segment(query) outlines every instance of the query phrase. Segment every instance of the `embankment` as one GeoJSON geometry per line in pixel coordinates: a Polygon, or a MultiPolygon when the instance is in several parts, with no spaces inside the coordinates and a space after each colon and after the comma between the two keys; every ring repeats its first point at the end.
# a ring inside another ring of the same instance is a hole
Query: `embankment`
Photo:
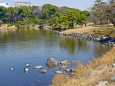
{"type": "MultiPolygon", "coordinates": [[[[113,47],[111,50],[95,60],[88,62],[88,64],[86,68],[82,63],[79,62],[73,73],[74,75],[73,77],[69,77],[71,76],[65,74],[61,74],[55,75],[55,76],[52,82],[52,86],[115,86],[115,47],[113,47]]],[[[109,26],[103,27],[96,27],[88,26],[90,27],[86,27],[77,29],[71,29],[61,32],[58,33],[58,35],[64,35],[71,36],[83,39],[98,41],[108,45],[113,46],[115,46],[115,28],[109,26]]]]}
{"type": "Polygon", "coordinates": [[[110,26],[90,26],[77,29],[71,29],[63,31],[58,33],[58,35],[68,36],[72,36],[77,38],[89,40],[97,41],[110,46],[115,47],[115,28],[109,25],[110,26]]]}
{"type": "Polygon", "coordinates": [[[102,84],[104,84],[104,82],[107,82],[107,85],[105,86],[115,86],[115,81],[111,79],[112,77],[115,78],[115,66],[113,66],[111,65],[115,63],[115,48],[112,48],[112,49],[101,57],[96,59],[96,60],[89,62],[87,67],[86,67],[81,63],[79,62],[76,68],[75,67],[74,77],[72,77],[72,78],[65,74],[60,74],[56,75],[53,81],[52,80],[52,85],[55,86],[104,86],[102,85],[97,85],[101,83],[102,84]]]}

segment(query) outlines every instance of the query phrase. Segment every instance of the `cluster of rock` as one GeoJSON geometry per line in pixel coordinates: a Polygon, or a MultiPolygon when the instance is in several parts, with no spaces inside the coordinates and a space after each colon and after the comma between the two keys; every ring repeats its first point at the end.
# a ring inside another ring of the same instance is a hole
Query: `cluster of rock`
{"type": "Polygon", "coordinates": [[[58,74],[62,74],[66,72],[70,72],[69,73],[70,76],[74,76],[75,74],[75,70],[73,68],[69,68],[68,66],[73,63],[74,64],[78,63],[74,60],[73,62],[72,60],[70,64],[67,60],[66,60],[59,62],[59,60],[52,58],[48,58],[47,61],[46,65],[49,67],[50,65],[50,69],[52,67],[56,67],[60,65],[62,66],[59,68],[60,69],[65,71],[59,71],[58,68],[54,69],[57,71],[54,73],[58,74]]]}
{"type": "Polygon", "coordinates": [[[83,34],[77,33],[65,34],[67,33],[57,33],[57,35],[66,36],[71,36],[81,39],[91,40],[103,43],[103,44],[113,47],[115,47],[115,38],[107,37],[102,36],[90,35],[83,34]]]}
{"type": "MultiPolygon", "coordinates": [[[[109,81],[99,81],[96,86],[108,86],[109,83],[115,82],[115,76],[111,76],[109,79],[109,81]]],[[[112,67],[115,68],[115,63],[114,64],[113,62],[112,67]]],[[[112,84],[112,86],[113,86],[113,85],[112,84]]]]}
{"type": "MultiPolygon", "coordinates": [[[[60,61],[54,58],[48,58],[47,61],[46,66],[49,68],[55,68],[56,69],[54,69],[56,74],[62,74],[66,72],[69,72],[70,75],[75,75],[73,73],[75,72],[74,69],[69,68],[68,66],[71,64],[75,64],[78,63],[74,60],[73,62],[72,60],[70,64],[67,60],[65,60],[60,62],[60,61]],[[58,67],[60,64],[60,68],[56,68],[54,67],[58,67]]],[[[47,70],[42,68],[44,67],[40,65],[38,66],[34,66],[35,71],[36,70],[40,70],[40,72],[44,74],[45,73],[47,73],[47,70]]],[[[26,64],[26,67],[24,69],[24,73],[28,73],[30,69],[30,65],[28,64],[26,64]]],[[[15,70],[15,67],[13,67],[9,68],[13,71],[15,70]]]]}

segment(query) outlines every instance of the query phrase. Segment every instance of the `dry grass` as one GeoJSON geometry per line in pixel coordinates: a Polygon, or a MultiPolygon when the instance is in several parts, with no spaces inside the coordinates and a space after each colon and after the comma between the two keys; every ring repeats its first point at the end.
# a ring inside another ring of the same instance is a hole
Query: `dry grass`
{"type": "Polygon", "coordinates": [[[52,80],[52,85],[55,86],[94,86],[100,81],[106,80],[110,83],[106,86],[115,86],[115,83],[113,83],[110,81],[110,77],[113,76],[115,76],[115,68],[112,67],[112,64],[115,63],[115,48],[112,49],[101,57],[93,61],[88,63],[88,67],[87,68],[85,67],[80,63],[78,63],[78,66],[74,69],[76,70],[75,73],[75,77],[71,78],[70,78],[66,75],[56,75],[53,81],[52,80]]]}
{"type": "Polygon", "coordinates": [[[108,36],[115,37],[115,27],[114,29],[113,25],[102,25],[104,26],[100,25],[95,25],[97,26],[90,26],[84,27],[77,29],[72,29],[66,30],[62,32],[59,33],[63,33],[69,34],[73,33],[77,33],[91,35],[95,35],[104,36],[108,36]]]}
{"type": "Polygon", "coordinates": [[[17,27],[15,25],[9,26],[6,24],[5,24],[1,26],[0,29],[16,29],[17,27]]]}

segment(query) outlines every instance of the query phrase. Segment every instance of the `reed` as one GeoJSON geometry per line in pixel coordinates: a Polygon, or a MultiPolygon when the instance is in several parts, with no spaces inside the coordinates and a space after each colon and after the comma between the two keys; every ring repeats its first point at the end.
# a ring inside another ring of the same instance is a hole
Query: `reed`
{"type": "MultiPolygon", "coordinates": [[[[75,77],[71,78],[70,78],[66,75],[56,75],[53,81],[52,80],[52,85],[55,86],[94,86],[100,81],[107,80],[108,82],[110,81],[110,77],[113,76],[115,76],[115,68],[112,67],[112,64],[115,63],[115,48],[112,48],[109,52],[105,53],[102,57],[96,59],[96,60],[89,62],[87,67],[86,67],[81,63],[79,62],[76,68],[75,69],[75,77]]],[[[115,86],[115,83],[110,82],[108,85],[109,86],[115,86]]]]}

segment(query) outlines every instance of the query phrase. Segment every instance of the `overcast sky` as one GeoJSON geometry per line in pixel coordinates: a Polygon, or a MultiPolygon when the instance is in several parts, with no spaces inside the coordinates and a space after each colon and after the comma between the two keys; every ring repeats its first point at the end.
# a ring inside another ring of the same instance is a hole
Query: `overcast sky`
{"type": "MultiPolygon", "coordinates": [[[[87,10],[93,5],[95,0],[30,0],[32,5],[41,6],[45,4],[51,4],[55,5],[59,7],[63,6],[67,6],[72,8],[76,8],[82,10],[87,10]]],[[[7,3],[11,6],[13,6],[13,1],[15,0],[0,0],[0,2],[3,2],[7,3]]]]}

